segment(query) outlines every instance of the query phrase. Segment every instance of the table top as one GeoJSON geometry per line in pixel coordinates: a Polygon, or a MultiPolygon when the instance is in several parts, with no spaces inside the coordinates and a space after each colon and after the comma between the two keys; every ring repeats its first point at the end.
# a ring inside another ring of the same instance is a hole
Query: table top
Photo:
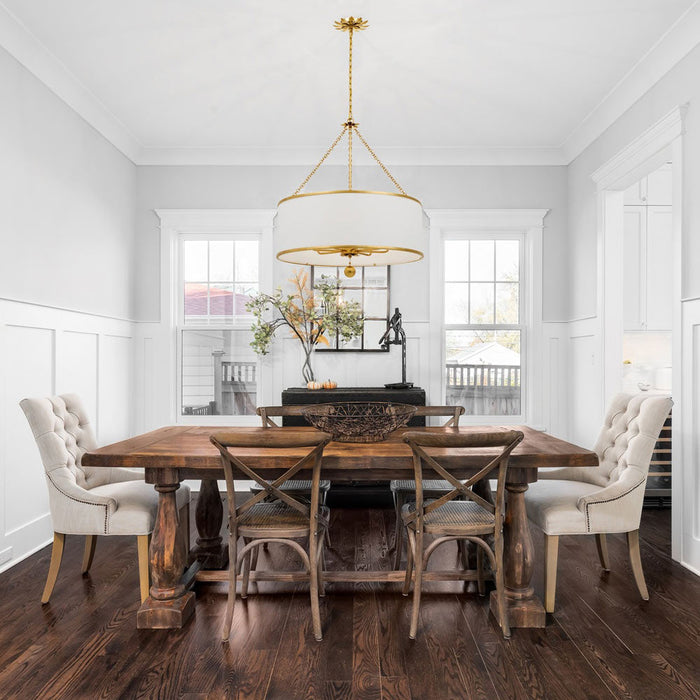
{"type": "MultiPolygon", "coordinates": [[[[374,443],[350,443],[330,442],[325,449],[322,468],[324,478],[343,480],[381,480],[413,477],[411,449],[402,439],[407,430],[465,434],[472,432],[521,430],[525,437],[511,454],[508,480],[529,483],[537,480],[537,467],[598,466],[598,459],[595,453],[526,426],[462,426],[458,428],[437,427],[400,429],[392,433],[385,441],[374,443]]],[[[272,430],[314,431],[312,427],[298,428],[222,427],[217,426],[173,426],[166,427],[85,453],[81,461],[84,466],[145,468],[148,483],[159,483],[159,469],[176,474],[178,479],[197,478],[222,478],[221,456],[209,440],[211,433],[237,431],[265,434],[272,430]]],[[[456,450],[435,449],[430,452],[459,478],[464,478],[486,464],[499,448],[456,450]]],[[[236,452],[254,468],[264,470],[272,476],[281,473],[298,459],[303,451],[291,449],[274,451],[269,448],[249,448],[236,452]]]]}

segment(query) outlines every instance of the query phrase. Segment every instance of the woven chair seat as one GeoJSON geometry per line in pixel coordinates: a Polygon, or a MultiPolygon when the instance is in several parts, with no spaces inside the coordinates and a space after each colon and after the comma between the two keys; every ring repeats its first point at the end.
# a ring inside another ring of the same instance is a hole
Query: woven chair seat
{"type": "MultiPolygon", "coordinates": [[[[427,480],[423,479],[423,493],[432,491],[437,492],[449,492],[454,488],[447,480],[427,480]]],[[[390,485],[391,491],[395,493],[401,492],[415,494],[416,484],[414,480],[391,480],[390,485]]]]}
{"type": "MultiPolygon", "coordinates": [[[[267,503],[258,503],[239,517],[238,526],[242,535],[244,530],[258,529],[267,531],[274,530],[309,530],[309,518],[294,508],[281,501],[275,501],[267,503]]],[[[319,520],[321,524],[328,524],[330,511],[327,507],[321,507],[319,520]]]]}
{"type": "MultiPolygon", "coordinates": [[[[472,501],[456,501],[452,500],[424,516],[424,529],[426,533],[432,532],[446,534],[453,531],[469,532],[493,531],[495,519],[494,515],[472,501]]],[[[415,512],[416,506],[413,501],[404,505],[401,513],[404,520],[415,512]]],[[[416,520],[406,524],[410,529],[415,529],[416,520]]]]}
{"type": "MultiPolygon", "coordinates": [[[[309,480],[290,480],[278,487],[280,491],[291,493],[300,493],[298,494],[310,493],[312,486],[312,482],[309,480]]],[[[328,492],[332,483],[328,480],[320,480],[319,485],[319,492],[328,492]]],[[[250,491],[253,493],[258,493],[263,489],[259,484],[255,484],[250,487],[250,491]]]]}

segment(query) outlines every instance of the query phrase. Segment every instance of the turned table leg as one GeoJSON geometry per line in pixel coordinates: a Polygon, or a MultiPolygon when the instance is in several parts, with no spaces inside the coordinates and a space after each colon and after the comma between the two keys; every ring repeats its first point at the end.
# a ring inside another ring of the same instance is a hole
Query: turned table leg
{"type": "Polygon", "coordinates": [[[143,603],[137,614],[137,628],[144,629],[181,628],[194,611],[194,593],[187,592],[181,580],[187,556],[178,526],[178,510],[176,500],[176,492],[180,484],[173,479],[174,483],[159,483],[154,487],[159,494],[158,510],[149,550],[149,559],[151,579],[150,595],[143,603]]]}
{"type": "Polygon", "coordinates": [[[228,564],[228,547],[224,544],[220,533],[223,520],[223,506],[217,481],[212,479],[202,479],[200,491],[196,506],[195,520],[199,535],[194,552],[203,569],[225,569],[228,564]]]}
{"type": "MultiPolygon", "coordinates": [[[[534,550],[525,505],[524,494],[528,487],[527,483],[506,483],[507,503],[504,526],[504,571],[506,600],[508,605],[509,621],[511,627],[544,627],[546,618],[545,610],[540,600],[535,596],[531,583],[534,567],[534,550]]],[[[497,598],[493,592],[490,599],[491,608],[497,618],[497,598]]]]}

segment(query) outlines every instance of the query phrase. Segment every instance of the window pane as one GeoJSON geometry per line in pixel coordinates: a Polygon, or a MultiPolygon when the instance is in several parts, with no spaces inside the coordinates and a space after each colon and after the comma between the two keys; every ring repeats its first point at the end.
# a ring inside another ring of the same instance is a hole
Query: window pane
{"type": "Polygon", "coordinates": [[[259,271],[258,263],[259,259],[259,247],[257,241],[248,241],[244,240],[235,242],[235,270],[237,282],[257,282],[259,271]]]}
{"type": "Polygon", "coordinates": [[[233,315],[233,285],[225,284],[212,284],[209,291],[210,299],[210,316],[217,321],[230,320],[233,315]]]}
{"type": "Polygon", "coordinates": [[[464,241],[445,241],[445,255],[444,259],[445,277],[446,281],[468,281],[468,241],[464,241]]]}
{"type": "Polygon", "coordinates": [[[233,282],[233,255],[234,245],[233,241],[210,241],[209,246],[209,280],[215,282],[233,282]]]}
{"type": "Polygon", "coordinates": [[[445,286],[445,323],[450,324],[465,324],[469,322],[468,311],[468,291],[469,285],[465,283],[447,283],[445,286]]]}
{"type": "Polygon", "coordinates": [[[387,290],[383,289],[366,289],[364,292],[364,316],[368,318],[377,318],[386,319],[387,315],[387,290]]]}
{"type": "Polygon", "coordinates": [[[257,404],[258,366],[257,359],[249,344],[253,336],[249,330],[233,331],[202,331],[187,330],[182,332],[182,415],[253,415],[257,404]]]}
{"type": "Polygon", "coordinates": [[[385,332],[387,326],[386,321],[379,321],[369,320],[364,322],[364,348],[370,350],[380,350],[379,341],[385,332]]]}
{"type": "Polygon", "coordinates": [[[469,285],[470,287],[470,324],[494,324],[494,285],[490,283],[473,283],[469,285]]]}
{"type": "Polygon", "coordinates": [[[448,331],[446,333],[446,402],[450,405],[464,405],[467,415],[519,415],[521,411],[520,352],[520,331],[448,331]]]}
{"type": "Polygon", "coordinates": [[[199,283],[186,283],[184,286],[184,309],[185,323],[191,322],[195,322],[204,318],[208,315],[208,285],[199,283]]]}
{"type": "Polygon", "coordinates": [[[363,268],[364,272],[364,285],[367,287],[387,287],[387,266],[371,266],[363,268]]]}
{"type": "Polygon", "coordinates": [[[470,241],[470,281],[494,281],[494,241],[470,241]]]}
{"type": "Polygon", "coordinates": [[[207,258],[208,252],[208,245],[207,241],[183,241],[183,247],[184,279],[187,281],[207,281],[208,277],[207,258]]]}
{"type": "Polygon", "coordinates": [[[250,299],[250,297],[258,292],[258,284],[236,284],[235,287],[234,312],[236,316],[250,316],[251,314],[246,309],[246,305],[250,299]]]}
{"type": "Polygon", "coordinates": [[[519,324],[519,285],[516,283],[496,283],[496,323],[511,324],[519,324]]]}
{"type": "Polygon", "coordinates": [[[496,280],[501,281],[517,281],[519,278],[519,256],[520,244],[518,240],[501,240],[496,242],[496,280]]]}

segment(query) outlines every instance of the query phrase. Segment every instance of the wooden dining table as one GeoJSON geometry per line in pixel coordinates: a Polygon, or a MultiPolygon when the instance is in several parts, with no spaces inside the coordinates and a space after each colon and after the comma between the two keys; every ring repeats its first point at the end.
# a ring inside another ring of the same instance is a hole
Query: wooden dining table
{"type": "MultiPolygon", "coordinates": [[[[152,483],[159,495],[158,511],[150,546],[151,590],[137,614],[137,628],[181,628],[194,611],[195,595],[191,589],[197,581],[227,580],[227,549],[221,536],[223,506],[217,482],[224,475],[220,455],[209,439],[210,434],[225,429],[212,426],[172,426],[162,428],[85,453],[82,458],[82,465],[109,468],[115,467],[144,468],[146,483],[152,483]],[[195,518],[198,535],[193,562],[189,562],[183,539],[179,534],[175,493],[185,479],[200,479],[201,483],[195,518]]],[[[506,485],[507,501],[504,528],[504,569],[506,594],[511,627],[545,627],[545,611],[531,584],[534,566],[534,550],[525,507],[524,494],[529,484],[537,481],[538,468],[568,466],[591,467],[598,465],[597,454],[527,426],[461,426],[457,428],[431,427],[409,429],[435,432],[464,433],[516,429],[524,432],[524,439],[511,455],[506,485]]],[[[322,477],[336,482],[363,481],[381,481],[413,478],[412,452],[402,438],[407,429],[398,429],[381,443],[328,443],[323,456],[322,477]]],[[[489,462],[496,447],[477,450],[435,450],[435,455],[457,478],[468,478],[489,462]]],[[[267,478],[274,479],[295,463],[301,456],[299,450],[274,451],[268,448],[246,448],[246,461],[267,478]]],[[[332,570],[324,573],[325,582],[403,582],[405,571],[378,571],[332,570]]],[[[267,434],[271,428],[225,427],[226,431],[267,434]]],[[[274,575],[252,571],[251,580],[274,580],[274,575]]],[[[492,611],[496,612],[497,598],[492,594],[490,602],[492,611]]],[[[436,477],[425,469],[424,478],[436,477]]],[[[316,430],[310,427],[292,430],[316,430]]]]}

